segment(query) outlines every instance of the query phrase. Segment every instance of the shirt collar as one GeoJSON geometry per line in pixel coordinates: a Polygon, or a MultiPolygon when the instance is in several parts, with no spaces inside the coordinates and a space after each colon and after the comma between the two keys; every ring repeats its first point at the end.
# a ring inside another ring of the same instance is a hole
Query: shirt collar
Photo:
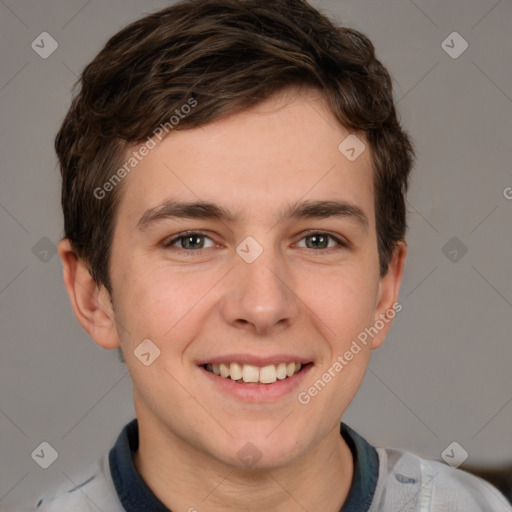
{"type": "Polygon", "coordinates": [[[376,449],[371,445],[361,436],[347,425],[341,422],[340,432],[352,452],[354,463],[354,470],[352,482],[347,498],[340,511],[341,512],[366,512],[370,509],[376,489],[379,471],[379,461],[376,449]]]}
{"type": "Polygon", "coordinates": [[[155,512],[171,512],[153,493],[144,481],[135,466],[133,459],[133,453],[137,451],[139,446],[138,425],[137,417],[124,427],[119,436],[115,444],[109,453],[109,462],[111,474],[118,497],[124,508],[128,512],[150,511],[155,512]]]}
{"type": "MultiPolygon", "coordinates": [[[[156,497],[137,471],[133,459],[133,453],[137,451],[139,446],[138,423],[136,417],[124,427],[109,454],[109,463],[113,482],[120,501],[127,512],[139,512],[143,511],[160,512],[170,512],[160,500],[156,497]]],[[[340,512],[367,512],[371,505],[377,484],[379,463],[376,450],[366,440],[345,424],[341,423],[340,432],[347,443],[352,453],[354,461],[354,470],[352,483],[346,500],[340,512]]]]}

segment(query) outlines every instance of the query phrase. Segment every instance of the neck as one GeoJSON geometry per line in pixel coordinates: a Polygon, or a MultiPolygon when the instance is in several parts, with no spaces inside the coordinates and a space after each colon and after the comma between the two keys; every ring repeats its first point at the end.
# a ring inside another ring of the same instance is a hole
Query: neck
{"type": "Polygon", "coordinates": [[[339,432],[339,424],[314,448],[305,455],[285,466],[268,469],[241,469],[224,463],[167,432],[163,434],[151,421],[144,423],[139,420],[139,449],[134,455],[135,466],[144,480],[161,502],[172,511],[227,512],[243,510],[249,512],[261,511],[274,512],[285,510],[291,512],[309,510],[322,510],[326,512],[339,512],[349,492],[353,474],[353,460],[351,451],[339,432]]]}

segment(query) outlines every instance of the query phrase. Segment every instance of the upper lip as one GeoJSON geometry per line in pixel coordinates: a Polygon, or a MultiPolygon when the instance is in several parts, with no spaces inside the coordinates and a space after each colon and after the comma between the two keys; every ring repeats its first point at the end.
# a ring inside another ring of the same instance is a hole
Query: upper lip
{"type": "Polygon", "coordinates": [[[236,353],[232,353],[199,360],[197,364],[200,366],[207,364],[234,363],[243,364],[247,364],[259,367],[263,367],[269,365],[279,363],[289,363],[293,362],[303,364],[303,365],[311,362],[313,360],[296,355],[284,354],[278,354],[266,356],[257,356],[245,353],[246,354],[236,353]]]}

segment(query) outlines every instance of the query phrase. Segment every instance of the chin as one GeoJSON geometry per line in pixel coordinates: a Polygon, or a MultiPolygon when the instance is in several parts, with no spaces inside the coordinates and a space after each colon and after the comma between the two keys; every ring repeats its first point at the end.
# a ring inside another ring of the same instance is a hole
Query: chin
{"type": "MultiPolygon", "coordinates": [[[[223,448],[219,451],[220,445],[215,446],[215,456],[224,463],[239,469],[247,469],[252,471],[277,469],[288,465],[303,454],[307,442],[303,439],[299,439],[298,435],[290,435],[290,432],[283,429],[283,432],[272,432],[272,429],[266,429],[264,434],[258,430],[251,432],[246,429],[240,431],[236,434],[231,430],[232,437],[226,436],[223,448]]],[[[273,426],[274,430],[276,426],[274,422],[273,426]]]]}

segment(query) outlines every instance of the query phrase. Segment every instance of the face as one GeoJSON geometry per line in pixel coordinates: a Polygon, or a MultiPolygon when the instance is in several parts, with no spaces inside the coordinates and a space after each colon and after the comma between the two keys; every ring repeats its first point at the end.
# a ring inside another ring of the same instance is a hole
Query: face
{"type": "Polygon", "coordinates": [[[381,343],[389,324],[355,350],[352,342],[396,301],[396,278],[380,279],[370,149],[351,162],[337,147],[351,133],[340,126],[316,91],[309,91],[281,93],[253,109],[195,129],[175,131],[152,150],[125,179],[115,225],[110,268],[118,338],[133,381],[135,404],[140,423],[151,425],[172,442],[176,440],[215,460],[241,467],[243,450],[257,450],[262,456],[260,466],[276,467],[304,455],[339,427],[340,418],[360,386],[372,348],[381,343]],[[260,379],[266,383],[242,382],[260,379]]]}

